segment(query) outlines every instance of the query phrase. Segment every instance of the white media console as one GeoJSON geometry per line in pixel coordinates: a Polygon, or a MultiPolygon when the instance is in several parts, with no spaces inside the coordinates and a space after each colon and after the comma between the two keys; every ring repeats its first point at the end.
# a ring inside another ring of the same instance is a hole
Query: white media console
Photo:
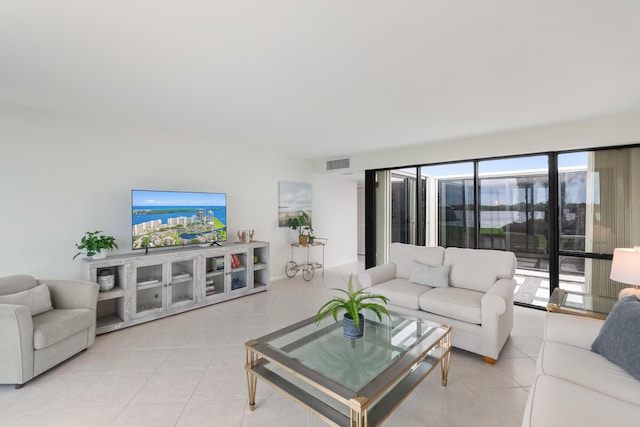
{"type": "Polygon", "coordinates": [[[96,260],[87,258],[83,260],[84,277],[97,283],[99,275],[114,274],[114,289],[98,293],[96,334],[104,333],[197,308],[268,290],[269,286],[269,242],[256,242],[246,243],[225,243],[221,246],[191,247],[176,249],[159,249],[155,251],[118,255],[96,260]]]}

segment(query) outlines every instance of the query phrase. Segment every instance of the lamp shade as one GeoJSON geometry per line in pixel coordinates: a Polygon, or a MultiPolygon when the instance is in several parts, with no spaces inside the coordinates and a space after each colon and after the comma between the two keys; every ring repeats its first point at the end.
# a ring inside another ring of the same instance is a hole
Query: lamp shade
{"type": "Polygon", "coordinates": [[[616,248],[614,251],[610,277],[610,279],[622,283],[636,285],[640,284],[640,247],[637,246],[633,248],[616,248]]]}

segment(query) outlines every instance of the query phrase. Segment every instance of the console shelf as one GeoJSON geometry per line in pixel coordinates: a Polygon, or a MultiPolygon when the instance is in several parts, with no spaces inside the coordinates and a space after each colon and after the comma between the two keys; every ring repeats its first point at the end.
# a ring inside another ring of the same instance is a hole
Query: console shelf
{"type": "Polygon", "coordinates": [[[160,249],[147,253],[118,255],[98,260],[84,258],[83,263],[83,272],[85,279],[95,282],[101,270],[106,269],[115,273],[115,285],[113,289],[99,293],[97,304],[97,335],[167,316],[263,291],[269,290],[269,245],[266,241],[245,243],[231,243],[207,248],[193,247],[178,249],[160,249]]]}

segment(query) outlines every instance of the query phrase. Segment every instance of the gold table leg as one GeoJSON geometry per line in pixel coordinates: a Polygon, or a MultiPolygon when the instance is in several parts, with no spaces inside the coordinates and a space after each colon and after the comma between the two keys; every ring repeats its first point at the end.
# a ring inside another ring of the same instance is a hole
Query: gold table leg
{"type": "Polygon", "coordinates": [[[252,412],[255,408],[255,401],[257,386],[257,376],[253,372],[251,368],[257,366],[257,361],[258,357],[256,353],[253,352],[249,349],[247,349],[246,356],[246,362],[245,366],[247,377],[248,392],[249,402],[249,407],[252,412]]]}
{"type": "Polygon", "coordinates": [[[350,413],[350,427],[368,427],[368,409],[363,409],[368,399],[360,396],[351,398],[349,403],[350,413]]]}
{"type": "Polygon", "coordinates": [[[442,385],[446,387],[448,379],[448,374],[450,362],[450,354],[451,356],[450,348],[451,344],[450,343],[450,334],[447,334],[441,341],[440,345],[442,346],[443,350],[447,352],[445,356],[441,359],[442,381],[442,385]]]}

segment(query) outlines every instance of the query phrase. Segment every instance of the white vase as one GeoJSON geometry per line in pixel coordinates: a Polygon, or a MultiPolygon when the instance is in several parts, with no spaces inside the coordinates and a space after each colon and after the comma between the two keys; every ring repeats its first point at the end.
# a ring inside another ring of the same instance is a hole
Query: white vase
{"type": "Polygon", "coordinates": [[[106,252],[102,252],[100,251],[96,253],[90,258],[93,259],[102,259],[106,258],[106,252]]]}

